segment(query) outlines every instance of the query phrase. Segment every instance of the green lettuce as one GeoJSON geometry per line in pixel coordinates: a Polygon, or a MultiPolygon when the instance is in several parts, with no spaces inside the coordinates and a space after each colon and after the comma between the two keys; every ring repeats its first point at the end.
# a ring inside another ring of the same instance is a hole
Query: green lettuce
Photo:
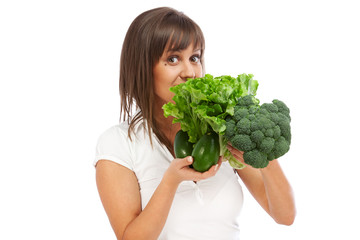
{"type": "Polygon", "coordinates": [[[258,86],[258,81],[253,80],[253,74],[242,74],[235,78],[227,75],[215,77],[207,73],[204,77],[191,79],[169,89],[176,95],[172,98],[175,103],[169,102],[163,106],[164,114],[165,117],[172,116],[174,117],[173,123],[181,123],[181,129],[188,133],[190,143],[195,143],[199,140],[201,136],[212,130],[219,134],[220,138],[221,151],[221,155],[224,156],[224,160],[228,160],[232,167],[239,169],[245,167],[232,156],[226,147],[227,142],[223,136],[225,132],[226,126],[225,118],[229,115],[233,116],[236,103],[238,98],[250,94],[255,96],[258,86]]]}

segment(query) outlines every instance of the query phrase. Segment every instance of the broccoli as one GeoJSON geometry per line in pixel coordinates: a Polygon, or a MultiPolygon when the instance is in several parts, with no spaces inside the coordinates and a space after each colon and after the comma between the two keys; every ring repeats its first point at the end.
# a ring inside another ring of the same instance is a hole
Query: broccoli
{"type": "Polygon", "coordinates": [[[278,158],[288,152],[290,148],[291,136],[290,121],[291,121],[289,108],[281,101],[276,99],[269,103],[259,104],[259,100],[252,95],[248,95],[239,98],[234,110],[234,115],[226,118],[226,123],[225,138],[237,149],[244,152],[244,159],[245,163],[250,165],[255,168],[265,168],[271,160],[278,158]]]}

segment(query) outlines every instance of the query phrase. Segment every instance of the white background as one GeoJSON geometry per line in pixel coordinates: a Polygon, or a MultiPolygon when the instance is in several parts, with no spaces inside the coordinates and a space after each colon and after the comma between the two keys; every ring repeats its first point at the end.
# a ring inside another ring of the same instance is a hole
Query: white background
{"type": "Polygon", "coordinates": [[[195,20],[202,28],[206,38],[206,71],[216,76],[252,73],[259,82],[258,98],[264,103],[278,97],[291,108],[293,140],[290,152],[279,160],[294,189],[298,212],[294,225],[287,227],[278,225],[260,208],[244,187],[245,201],[241,219],[242,239],[360,239],[359,228],[360,200],[359,193],[360,143],[358,83],[360,79],[359,8],[355,1],[344,0],[340,1],[256,1],[196,1],[192,0],[172,1],[82,1],[78,0],[50,1],[2,1],[0,5],[0,160],[0,239],[115,239],[97,193],[95,182],[95,170],[92,165],[97,137],[105,130],[119,121],[118,71],[119,59],[123,38],[131,21],[140,13],[153,7],[170,6],[182,11],[195,20]]]}

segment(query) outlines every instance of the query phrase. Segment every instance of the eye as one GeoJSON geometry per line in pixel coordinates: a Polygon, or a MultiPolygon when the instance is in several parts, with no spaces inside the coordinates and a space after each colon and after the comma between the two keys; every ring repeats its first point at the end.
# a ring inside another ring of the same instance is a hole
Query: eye
{"type": "Polygon", "coordinates": [[[201,62],[200,61],[200,55],[194,55],[192,56],[191,56],[190,60],[195,63],[201,62]]]}
{"type": "Polygon", "coordinates": [[[179,61],[178,56],[171,56],[166,60],[170,63],[173,64],[175,64],[179,61]]]}

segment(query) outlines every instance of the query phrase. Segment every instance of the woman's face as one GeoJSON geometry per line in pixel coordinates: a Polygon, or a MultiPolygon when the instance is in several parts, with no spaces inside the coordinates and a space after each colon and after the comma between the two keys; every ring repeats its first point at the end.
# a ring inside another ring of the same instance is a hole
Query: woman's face
{"type": "Polygon", "coordinates": [[[172,97],[174,96],[174,93],[170,92],[169,88],[185,82],[189,78],[195,78],[203,76],[201,59],[201,48],[194,48],[193,44],[190,44],[187,49],[176,51],[172,51],[165,48],[163,55],[160,57],[159,62],[155,64],[153,72],[154,82],[154,90],[156,95],[163,104],[172,101],[172,97]]]}

